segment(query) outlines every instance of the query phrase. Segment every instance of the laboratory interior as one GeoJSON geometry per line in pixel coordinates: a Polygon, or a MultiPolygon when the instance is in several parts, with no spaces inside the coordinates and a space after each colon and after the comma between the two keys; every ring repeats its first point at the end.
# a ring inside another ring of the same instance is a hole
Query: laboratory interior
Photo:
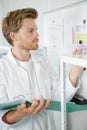
{"type": "MultiPolygon", "coordinates": [[[[87,0],[0,0],[0,60],[7,55],[11,47],[7,42],[2,33],[2,20],[10,10],[11,11],[18,9],[27,8],[31,7],[34,8],[38,11],[38,17],[36,21],[38,27],[39,41],[39,48],[36,50],[32,50],[31,53],[35,54],[48,59],[52,66],[58,77],[58,79],[61,83],[60,88],[61,86],[61,101],[54,101],[52,106],[48,107],[50,108],[49,112],[53,113],[53,117],[55,125],[55,130],[87,130],[87,121],[86,123],[87,117],[87,82],[86,78],[87,70],[86,72],[87,62],[87,0]],[[83,68],[83,73],[82,71],[79,77],[80,77],[79,83],[79,87],[75,94],[73,94],[73,96],[72,100],[66,101],[66,91],[68,91],[65,84],[65,80],[70,71],[71,67],[72,66],[79,66],[83,68]],[[73,52],[74,51],[81,50],[83,51],[79,54],[73,52]],[[84,72],[84,76],[82,76],[83,74],[84,72]]],[[[17,130],[14,128],[10,128],[7,130],[17,130]]],[[[31,129],[27,129],[27,127],[26,126],[26,130],[33,130],[31,129]]],[[[1,126],[0,125],[0,130],[2,130],[1,126]]],[[[1,96],[1,92],[0,90],[0,94],[1,96]]],[[[51,128],[48,130],[52,130],[51,128]]],[[[43,130],[47,130],[49,129],[45,129],[43,130]]]]}

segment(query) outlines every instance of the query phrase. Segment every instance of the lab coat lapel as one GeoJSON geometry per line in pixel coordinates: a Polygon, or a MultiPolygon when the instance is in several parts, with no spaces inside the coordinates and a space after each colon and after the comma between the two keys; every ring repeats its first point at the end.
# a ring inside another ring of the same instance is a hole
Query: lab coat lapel
{"type": "Polygon", "coordinates": [[[39,80],[40,76],[41,62],[40,64],[41,60],[39,59],[38,59],[32,54],[31,56],[34,66],[36,74],[38,81],[39,82],[40,78],[39,80]]]}

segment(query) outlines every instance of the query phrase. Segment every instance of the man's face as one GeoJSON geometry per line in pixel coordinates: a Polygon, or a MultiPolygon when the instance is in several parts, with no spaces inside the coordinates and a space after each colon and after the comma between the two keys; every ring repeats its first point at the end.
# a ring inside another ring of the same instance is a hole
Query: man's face
{"type": "Polygon", "coordinates": [[[23,20],[22,26],[18,32],[16,34],[15,32],[16,41],[15,39],[13,43],[14,45],[15,46],[21,48],[19,49],[30,50],[34,50],[38,49],[38,45],[39,39],[38,38],[37,27],[34,19],[27,18],[23,20]]]}

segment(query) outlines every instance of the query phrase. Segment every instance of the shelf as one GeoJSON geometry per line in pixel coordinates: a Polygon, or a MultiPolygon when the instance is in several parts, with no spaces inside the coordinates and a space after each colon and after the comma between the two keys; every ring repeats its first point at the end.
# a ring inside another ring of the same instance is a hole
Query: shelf
{"type": "MultiPolygon", "coordinates": [[[[65,72],[66,72],[65,68],[65,64],[71,64],[80,66],[85,67],[87,68],[87,54],[83,54],[81,55],[64,56],[61,56],[60,59],[60,73],[61,87],[61,130],[67,130],[67,120],[66,116],[67,108],[66,109],[67,105],[65,99],[66,99],[65,96],[66,89],[65,82],[65,72]]],[[[82,105],[81,107],[83,108],[82,105]]]]}
{"type": "Polygon", "coordinates": [[[71,55],[73,56],[61,56],[60,59],[64,61],[63,62],[77,65],[85,67],[87,67],[87,54],[83,55],[81,55],[75,56],[71,55]]]}

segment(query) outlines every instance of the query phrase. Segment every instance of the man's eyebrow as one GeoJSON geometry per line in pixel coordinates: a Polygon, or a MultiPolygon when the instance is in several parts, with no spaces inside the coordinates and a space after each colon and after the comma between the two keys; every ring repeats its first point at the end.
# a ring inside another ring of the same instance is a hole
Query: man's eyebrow
{"type": "Polygon", "coordinates": [[[26,29],[30,30],[38,30],[38,28],[37,28],[36,28],[31,27],[26,29]]]}

